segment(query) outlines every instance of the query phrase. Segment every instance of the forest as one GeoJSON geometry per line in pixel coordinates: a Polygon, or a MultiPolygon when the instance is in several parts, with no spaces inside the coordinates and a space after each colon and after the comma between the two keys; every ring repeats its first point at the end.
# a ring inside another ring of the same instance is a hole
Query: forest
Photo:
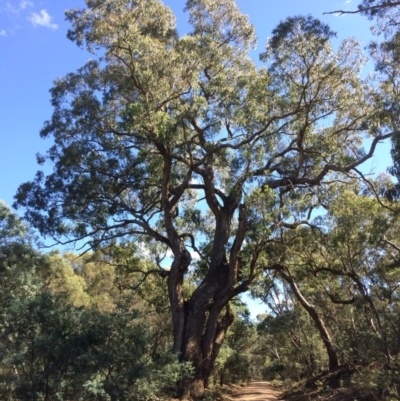
{"type": "Polygon", "coordinates": [[[257,62],[249,56],[256,43],[255,29],[233,0],[187,0],[185,8],[192,31],[180,37],[173,12],[159,0],[86,0],[86,8],[65,11],[71,25],[67,38],[91,53],[92,59],[76,71],[55,80],[50,92],[53,113],[39,134],[54,141],[46,155],[37,155],[38,165],[52,165],[49,174],[39,170],[31,181],[20,184],[12,209],[0,200],[0,399],[7,401],[103,401],[218,400],[227,386],[261,379],[277,386],[288,400],[400,400],[400,77],[400,2],[389,0],[363,0],[354,11],[326,10],[335,14],[358,13],[373,24],[374,40],[364,49],[354,37],[333,45],[337,33],[314,16],[292,16],[277,24],[257,62]],[[392,166],[387,173],[374,174],[364,168],[382,141],[391,141],[392,166]],[[243,294],[265,304],[266,313],[251,319],[243,294]],[[368,61],[373,67],[369,74],[363,72],[368,61]],[[48,249],[48,239],[58,248],[48,249]]]}

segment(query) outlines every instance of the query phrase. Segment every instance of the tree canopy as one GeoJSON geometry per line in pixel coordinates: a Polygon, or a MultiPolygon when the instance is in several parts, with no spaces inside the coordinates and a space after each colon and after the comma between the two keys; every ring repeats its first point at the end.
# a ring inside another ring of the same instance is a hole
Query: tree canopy
{"type": "Polygon", "coordinates": [[[174,351],[184,361],[190,361],[195,369],[194,380],[181,382],[181,396],[185,396],[191,384],[193,395],[202,395],[233,316],[229,303],[234,297],[245,291],[268,264],[267,244],[276,242],[283,232],[311,223],[315,210],[328,207],[339,182],[364,178],[359,167],[372,156],[378,143],[392,136],[394,130],[386,99],[394,93],[391,84],[380,86],[360,76],[366,58],[356,40],[347,38],[335,52],[330,42],[335,34],[325,24],[311,17],[296,16],[286,19],[275,28],[257,65],[248,55],[255,42],[255,32],[247,17],[241,13],[233,0],[190,0],[185,4],[192,30],[185,36],[178,36],[172,11],[158,0],[87,0],[87,8],[66,12],[72,27],[68,34],[69,39],[93,53],[94,58],[77,71],[57,80],[51,90],[54,113],[41,132],[41,136],[54,138],[54,145],[45,156],[38,156],[39,163],[50,161],[54,166],[53,173],[46,176],[39,171],[33,181],[21,185],[16,196],[16,206],[25,206],[27,221],[62,244],[80,241],[94,249],[137,242],[159,266],[159,273],[166,276],[174,331],[174,351]],[[195,275],[195,288],[187,293],[183,286],[189,272],[195,275]],[[166,253],[172,255],[168,270],[161,263],[166,253]],[[370,138],[370,146],[365,151],[362,142],[370,138]]]}

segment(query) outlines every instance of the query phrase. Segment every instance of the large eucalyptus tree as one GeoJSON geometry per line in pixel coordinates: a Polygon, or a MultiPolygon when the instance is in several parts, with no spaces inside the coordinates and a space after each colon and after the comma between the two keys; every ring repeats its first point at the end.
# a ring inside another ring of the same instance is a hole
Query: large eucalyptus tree
{"type": "Polygon", "coordinates": [[[305,223],[327,187],[342,176],[357,174],[355,169],[372,156],[378,142],[392,135],[381,109],[380,98],[369,83],[360,79],[363,57],[355,40],[345,40],[335,54],[329,42],[334,35],[327,26],[310,17],[290,18],[278,25],[260,58],[265,65],[259,68],[248,55],[255,42],[255,33],[247,17],[241,14],[233,0],[188,0],[186,6],[192,31],[184,36],[178,36],[172,11],[158,0],[87,0],[87,9],[66,12],[73,27],[67,36],[93,53],[94,58],[76,72],[57,80],[51,91],[54,113],[41,132],[41,136],[54,138],[55,144],[39,162],[50,160],[54,165],[54,172],[46,176],[39,171],[34,181],[20,185],[16,205],[26,207],[26,218],[43,233],[64,242],[87,240],[88,246],[97,247],[115,242],[136,241],[153,253],[155,260],[165,251],[172,255],[170,269],[160,272],[168,277],[168,288],[174,331],[174,350],[183,361],[191,361],[195,369],[193,383],[180,383],[183,397],[191,387],[193,396],[201,396],[226,333],[234,318],[228,303],[237,295],[246,291],[265,263],[265,257],[259,258],[266,242],[273,241],[279,227],[305,223]],[[183,289],[185,275],[190,271],[196,276],[197,286],[191,292],[183,289]],[[372,138],[370,149],[365,153],[361,143],[366,136],[372,138]],[[192,259],[193,251],[200,259],[192,259]]]}

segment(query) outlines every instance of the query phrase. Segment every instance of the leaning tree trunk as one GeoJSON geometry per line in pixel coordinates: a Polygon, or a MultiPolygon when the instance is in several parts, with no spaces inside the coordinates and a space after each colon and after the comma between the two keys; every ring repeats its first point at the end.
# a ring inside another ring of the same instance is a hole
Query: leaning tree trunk
{"type": "MultiPolygon", "coordinates": [[[[296,297],[299,302],[308,313],[314,322],[316,327],[319,332],[324,345],[327,352],[329,364],[329,371],[335,371],[339,366],[339,360],[333,342],[327,329],[324,322],[315,309],[304,297],[297,286],[290,274],[288,274],[285,272],[281,271],[282,277],[287,281],[296,297]]],[[[329,384],[331,388],[336,388],[340,386],[340,377],[336,375],[329,380],[329,384]]]]}

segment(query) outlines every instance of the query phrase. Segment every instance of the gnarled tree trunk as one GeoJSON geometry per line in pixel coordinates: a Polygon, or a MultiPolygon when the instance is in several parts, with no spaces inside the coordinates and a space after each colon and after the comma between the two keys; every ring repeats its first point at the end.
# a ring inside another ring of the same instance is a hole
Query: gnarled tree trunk
{"type": "Polygon", "coordinates": [[[209,269],[202,282],[197,288],[189,299],[184,300],[182,292],[183,276],[190,264],[190,255],[186,249],[181,248],[181,252],[174,260],[169,277],[169,294],[172,311],[174,330],[174,352],[180,355],[180,360],[192,362],[194,369],[194,380],[181,383],[179,393],[180,398],[185,398],[189,393],[195,397],[202,397],[206,387],[216,359],[225,338],[226,333],[234,318],[233,314],[229,307],[229,302],[233,297],[246,290],[251,279],[238,284],[238,254],[244,238],[246,219],[244,213],[244,206],[239,206],[239,225],[237,229],[234,243],[230,250],[228,259],[228,241],[230,237],[231,222],[233,214],[238,207],[238,199],[226,197],[225,210],[221,208],[216,211],[216,232],[210,257],[209,269]]]}

